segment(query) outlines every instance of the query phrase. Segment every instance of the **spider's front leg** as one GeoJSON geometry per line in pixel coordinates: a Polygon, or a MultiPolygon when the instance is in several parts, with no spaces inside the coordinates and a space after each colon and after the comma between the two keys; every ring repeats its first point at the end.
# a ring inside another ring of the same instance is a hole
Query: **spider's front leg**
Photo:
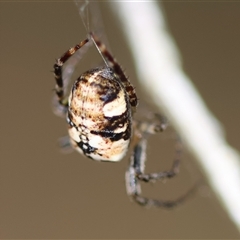
{"type": "MultiPolygon", "coordinates": [[[[62,68],[65,62],[75,53],[87,43],[90,40],[86,39],[85,40],[76,45],[65,52],[61,57],[56,60],[56,62],[53,67],[54,69],[54,75],[56,83],[55,88],[56,98],[53,99],[53,105],[55,114],[62,117],[66,117],[66,114],[68,110],[68,98],[66,95],[65,97],[62,70],[62,68]]],[[[64,152],[68,152],[73,150],[70,141],[69,136],[66,136],[59,139],[59,144],[61,148],[64,152]]]]}
{"type": "Polygon", "coordinates": [[[62,72],[62,67],[65,62],[78,50],[86,44],[89,40],[90,39],[85,39],[85,40],[71,48],[67,51],[59,58],[56,61],[56,62],[53,67],[54,69],[54,75],[56,83],[55,87],[55,91],[58,99],[58,101],[56,104],[54,101],[54,107],[57,109],[55,110],[57,114],[58,115],[66,116],[66,114],[68,106],[68,100],[66,96],[65,96],[63,83],[62,72]]]}
{"type": "Polygon", "coordinates": [[[173,201],[163,200],[159,200],[151,199],[141,196],[141,190],[140,181],[149,182],[158,180],[166,178],[170,178],[174,176],[178,173],[180,160],[181,150],[181,144],[180,139],[177,143],[176,148],[176,156],[171,169],[172,170],[155,173],[144,174],[146,156],[147,138],[148,134],[153,134],[163,130],[167,127],[167,123],[165,119],[160,116],[160,124],[156,124],[147,122],[141,122],[136,124],[135,131],[135,137],[137,140],[134,147],[133,152],[130,159],[130,164],[128,169],[126,173],[126,186],[128,195],[139,204],[145,206],[152,206],[170,208],[175,206],[179,204],[187,198],[195,189],[195,187],[190,190],[184,195],[177,199],[173,201]]]}

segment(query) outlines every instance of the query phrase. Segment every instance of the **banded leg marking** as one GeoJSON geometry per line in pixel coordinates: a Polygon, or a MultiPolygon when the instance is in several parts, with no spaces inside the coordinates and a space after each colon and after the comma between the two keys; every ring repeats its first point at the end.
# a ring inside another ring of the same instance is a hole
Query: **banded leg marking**
{"type": "Polygon", "coordinates": [[[86,39],[72,48],[71,48],[67,51],[59,58],[56,61],[56,62],[53,67],[54,67],[54,75],[56,83],[55,89],[59,104],[65,107],[67,107],[68,103],[67,100],[64,95],[63,81],[62,76],[62,67],[65,62],[78,50],[86,44],[86,43],[90,40],[86,39]]]}
{"type": "Polygon", "coordinates": [[[138,103],[138,101],[135,90],[126,76],[123,71],[119,64],[117,62],[107,49],[105,45],[92,33],[90,33],[90,35],[94,43],[98,49],[101,55],[103,56],[104,60],[108,66],[112,68],[114,71],[119,77],[125,88],[128,93],[130,99],[130,103],[134,110],[138,103]]]}

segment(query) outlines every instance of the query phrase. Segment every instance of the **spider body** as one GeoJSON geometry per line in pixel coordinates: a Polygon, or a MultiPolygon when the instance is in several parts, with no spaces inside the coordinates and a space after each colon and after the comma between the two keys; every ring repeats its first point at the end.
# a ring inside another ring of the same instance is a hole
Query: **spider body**
{"type": "Polygon", "coordinates": [[[92,69],[84,73],[77,79],[72,88],[68,101],[69,107],[68,105],[67,121],[69,124],[69,134],[71,143],[74,148],[81,153],[94,160],[107,161],[117,161],[121,160],[128,150],[132,129],[132,116],[128,93],[126,91],[118,76],[114,74],[113,68],[105,67],[92,69]]]}
{"type": "Polygon", "coordinates": [[[146,157],[147,138],[151,135],[164,130],[167,126],[167,122],[165,118],[156,113],[154,119],[144,122],[133,120],[132,116],[136,109],[138,101],[135,90],[118,63],[112,56],[103,43],[94,34],[90,33],[88,38],[67,51],[58,59],[54,65],[54,73],[56,84],[55,89],[58,100],[57,109],[57,113],[67,117],[69,137],[69,141],[73,148],[82,154],[94,160],[112,162],[120,161],[125,155],[131,142],[133,149],[130,159],[130,163],[125,175],[127,194],[135,201],[139,204],[145,206],[167,207],[167,208],[175,206],[182,202],[195,188],[195,187],[179,198],[173,201],[169,201],[150,199],[141,195],[141,189],[140,182],[154,182],[166,178],[172,178],[178,173],[180,160],[181,144],[178,140],[176,147],[176,155],[171,170],[146,174],[144,173],[146,157]],[[69,97],[65,96],[62,75],[62,66],[77,50],[81,48],[91,40],[104,60],[105,66],[92,69],[80,75],[73,85],[69,97]]]}

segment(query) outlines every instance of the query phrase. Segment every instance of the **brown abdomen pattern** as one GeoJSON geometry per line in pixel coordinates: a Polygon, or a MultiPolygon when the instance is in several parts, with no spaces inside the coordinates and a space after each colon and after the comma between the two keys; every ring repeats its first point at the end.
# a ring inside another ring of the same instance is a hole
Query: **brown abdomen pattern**
{"type": "Polygon", "coordinates": [[[73,145],[78,151],[95,160],[108,161],[120,161],[126,152],[130,141],[132,123],[131,108],[128,95],[124,87],[114,74],[111,68],[103,67],[105,68],[97,68],[86,72],[80,76],[74,84],[69,99],[69,109],[68,113],[69,133],[73,145]]]}

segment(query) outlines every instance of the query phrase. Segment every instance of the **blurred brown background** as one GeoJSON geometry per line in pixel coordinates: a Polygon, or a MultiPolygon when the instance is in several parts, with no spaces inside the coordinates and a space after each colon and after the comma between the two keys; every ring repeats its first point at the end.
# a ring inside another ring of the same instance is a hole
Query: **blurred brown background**
{"type": "MultiPolygon", "coordinates": [[[[75,152],[68,155],[60,153],[56,140],[67,133],[64,120],[54,116],[51,109],[54,81],[51,71],[55,59],[71,46],[84,39],[86,35],[75,5],[71,2],[21,2],[1,2],[0,7],[0,24],[1,60],[0,69],[1,111],[0,134],[1,138],[0,203],[1,238],[159,238],[240,238],[240,234],[222,208],[212,191],[207,186],[200,189],[196,195],[177,208],[169,211],[162,209],[144,209],[131,202],[125,192],[124,174],[128,163],[127,158],[116,164],[99,163],[84,158],[75,152]]],[[[164,2],[163,5],[169,26],[182,55],[185,70],[192,79],[211,110],[224,126],[228,140],[236,149],[240,150],[240,127],[239,95],[240,57],[240,3],[233,2],[217,3],[164,2]]],[[[195,160],[189,153],[185,153],[180,173],[176,178],[163,183],[143,185],[144,195],[168,199],[176,198],[186,191],[200,177],[205,178],[195,160]]],[[[141,100],[147,99],[136,79],[132,59],[120,28],[109,10],[107,2],[100,4],[103,15],[107,36],[112,50],[119,61],[124,67],[137,89],[141,100]]],[[[172,162],[174,140],[157,136],[151,139],[149,147],[147,171],[164,170],[170,168],[172,162]]],[[[77,75],[91,67],[99,61],[91,56],[91,50],[81,62],[77,75]]]]}

